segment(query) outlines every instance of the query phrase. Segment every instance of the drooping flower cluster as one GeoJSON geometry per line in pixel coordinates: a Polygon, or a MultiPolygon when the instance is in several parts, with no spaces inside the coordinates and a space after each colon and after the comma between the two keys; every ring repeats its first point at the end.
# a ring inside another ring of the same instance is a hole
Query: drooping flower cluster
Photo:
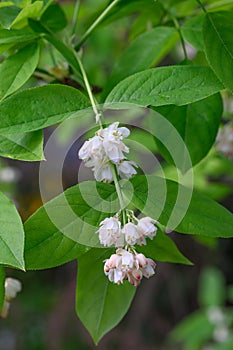
{"type": "Polygon", "coordinates": [[[111,169],[111,163],[116,165],[116,168],[119,176],[123,179],[128,179],[137,173],[136,172],[135,167],[138,167],[135,163],[126,159],[125,154],[129,152],[129,148],[124,144],[122,140],[130,135],[129,129],[125,127],[118,127],[119,122],[115,122],[106,128],[102,128],[97,131],[95,136],[91,138],[83,144],[79,151],[79,158],[84,160],[86,166],[92,168],[96,180],[98,181],[113,182],[113,177],[111,169]]]}
{"type": "Polygon", "coordinates": [[[141,280],[143,276],[147,278],[151,277],[155,273],[155,269],[156,263],[151,259],[146,257],[142,254],[134,254],[122,248],[118,248],[115,254],[111,255],[111,257],[105,261],[104,270],[105,273],[108,277],[111,282],[118,284],[122,284],[124,280],[128,280],[132,285],[137,286],[139,285],[141,280]]]}
{"type": "Polygon", "coordinates": [[[6,278],[5,283],[5,296],[2,309],[0,315],[1,318],[6,318],[9,312],[10,304],[12,300],[16,297],[17,293],[21,291],[22,288],[21,283],[19,280],[11,278],[6,278]]]}
{"type": "Polygon", "coordinates": [[[140,245],[146,245],[146,239],[147,237],[151,239],[156,235],[157,228],[154,224],[158,222],[150,217],[144,217],[138,220],[134,215],[133,218],[136,223],[130,222],[127,223],[122,227],[117,215],[116,216],[104,219],[100,224],[100,227],[98,231],[100,243],[106,247],[110,247],[112,246],[117,247],[122,247],[126,245],[134,246],[135,244],[140,245]]]}
{"type": "Polygon", "coordinates": [[[155,274],[156,263],[151,259],[146,257],[142,254],[136,252],[134,245],[146,245],[146,238],[153,239],[157,232],[157,228],[155,225],[157,221],[149,217],[145,217],[138,219],[135,217],[132,211],[127,210],[128,222],[122,226],[121,222],[119,219],[118,214],[112,217],[104,219],[100,224],[100,229],[96,232],[99,236],[100,243],[106,247],[110,247],[113,246],[117,248],[116,253],[112,255],[109,259],[105,260],[104,271],[109,280],[114,283],[121,284],[127,279],[132,285],[137,286],[140,284],[142,278],[144,277],[148,278],[155,274]]]}

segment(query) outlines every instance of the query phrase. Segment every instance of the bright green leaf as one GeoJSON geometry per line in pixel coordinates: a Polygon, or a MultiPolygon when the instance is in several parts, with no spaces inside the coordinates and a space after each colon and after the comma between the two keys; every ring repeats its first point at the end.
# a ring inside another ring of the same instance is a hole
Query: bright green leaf
{"type": "Polygon", "coordinates": [[[13,55],[8,57],[4,62],[0,64],[0,78],[1,82],[0,93],[0,99],[4,98],[11,94],[21,87],[30,77],[33,73],[37,66],[39,59],[39,45],[36,43],[34,43],[22,48],[17,53],[13,55]]]}
{"type": "Polygon", "coordinates": [[[176,42],[178,38],[178,35],[175,29],[168,27],[157,27],[144,33],[135,39],[122,54],[114,67],[107,84],[105,94],[106,94],[119,82],[125,78],[135,73],[146,69],[152,66],[157,64],[168,52],[176,42]]]}
{"type": "Polygon", "coordinates": [[[24,251],[24,232],[22,223],[19,215],[13,203],[2,193],[0,193],[0,204],[1,208],[0,215],[0,224],[1,222],[0,231],[0,264],[7,265],[17,268],[24,269],[24,259],[23,255],[24,251]]]}
{"type": "Polygon", "coordinates": [[[151,242],[148,238],[147,243],[147,245],[143,246],[139,246],[137,247],[137,251],[142,253],[146,256],[151,258],[156,261],[159,261],[175,263],[180,263],[184,264],[191,265],[191,262],[179,251],[174,242],[170,239],[168,235],[164,234],[161,230],[158,230],[156,235],[151,242]]]}
{"type": "Polygon", "coordinates": [[[1,24],[4,28],[9,29],[12,23],[18,15],[20,13],[20,9],[18,7],[14,6],[8,6],[6,7],[1,7],[0,10],[0,26],[1,24]]]}
{"type": "Polygon", "coordinates": [[[199,293],[199,301],[200,305],[204,307],[219,306],[224,306],[226,294],[224,277],[221,271],[214,268],[207,268],[202,271],[200,278],[199,293]]]}
{"type": "MultiPolygon", "coordinates": [[[[222,101],[220,95],[216,94],[200,101],[184,106],[167,106],[157,107],[156,111],[166,118],[176,129],[184,141],[192,161],[192,165],[196,164],[206,156],[215,141],[222,115],[222,101]]],[[[157,143],[160,151],[167,161],[174,164],[174,160],[164,145],[157,140],[157,143]]],[[[156,120],[156,116],[152,114],[150,118],[150,129],[155,132],[158,127],[156,120]]],[[[182,171],[187,171],[184,157],[180,152],[180,161],[179,166],[182,171]],[[185,162],[182,162],[183,158],[185,162]]],[[[172,148],[173,150],[177,146],[175,140],[172,148]]],[[[173,140],[169,134],[170,142],[173,140]]]]}
{"type": "Polygon", "coordinates": [[[185,40],[199,50],[204,50],[203,33],[202,34],[203,27],[204,15],[199,15],[187,20],[181,28],[181,32],[185,40]]]}
{"type": "Polygon", "coordinates": [[[166,226],[168,224],[168,228],[173,228],[178,232],[188,234],[199,235],[213,237],[219,237],[228,238],[233,237],[233,214],[222,206],[211,199],[203,195],[193,191],[190,204],[186,203],[191,193],[191,190],[175,182],[151,175],[144,176],[139,175],[134,177],[131,181],[134,186],[134,197],[132,200],[133,204],[146,215],[150,216],[156,219],[162,224],[166,226]],[[154,192],[153,194],[150,189],[148,196],[148,185],[154,192]],[[180,196],[177,204],[177,198],[178,190],[180,196]]]}
{"type": "Polygon", "coordinates": [[[15,159],[27,161],[37,161],[44,160],[43,147],[43,134],[42,130],[38,130],[30,133],[20,134],[12,134],[0,135],[0,156],[15,159]]]}
{"type": "Polygon", "coordinates": [[[67,86],[59,85],[47,85],[38,87],[18,92],[0,103],[0,116],[1,120],[0,133],[22,133],[44,128],[44,127],[55,124],[64,120],[71,116],[74,116],[78,111],[88,107],[89,105],[89,100],[78,90],[67,86]]]}
{"type": "Polygon", "coordinates": [[[210,68],[206,67],[188,66],[169,66],[150,69],[137,73],[125,79],[116,86],[114,88],[107,97],[106,103],[109,108],[111,103],[114,108],[119,108],[117,103],[132,103],[147,106],[149,105],[156,106],[172,104],[179,105],[185,105],[205,98],[223,89],[223,87],[210,68]]]}
{"type": "Polygon", "coordinates": [[[22,30],[12,29],[9,30],[5,29],[1,29],[0,32],[0,45],[11,44],[13,45],[16,44],[33,40],[34,39],[38,36],[37,35],[28,29],[20,29],[22,30]]]}
{"type": "Polygon", "coordinates": [[[11,28],[18,29],[20,29],[27,24],[27,19],[30,18],[37,18],[39,15],[41,11],[43,5],[43,1],[39,1],[37,0],[32,3],[25,6],[20,12],[14,20],[12,24],[11,23],[11,28]]]}
{"type": "Polygon", "coordinates": [[[227,11],[225,12],[208,13],[205,18],[203,30],[203,33],[205,48],[206,55],[210,65],[216,74],[223,84],[233,92],[233,32],[232,28],[233,18],[233,12],[227,11]]]}
{"type": "Polygon", "coordinates": [[[5,270],[3,266],[0,266],[0,311],[1,311],[4,300],[5,292],[5,270]]]}
{"type": "Polygon", "coordinates": [[[45,27],[50,29],[53,32],[58,32],[65,28],[67,24],[67,20],[65,16],[65,14],[61,7],[57,4],[52,4],[54,5],[49,6],[45,12],[43,14],[40,19],[42,24],[46,26],[45,27]]]}
{"type": "Polygon", "coordinates": [[[96,343],[109,331],[119,323],[128,310],[137,289],[127,282],[122,285],[117,285],[110,282],[104,274],[103,267],[104,265],[103,260],[109,257],[111,254],[109,250],[95,249],[91,249],[88,253],[82,256],[78,261],[78,271],[76,295],[76,310],[80,319],[89,332],[96,343]]]}
{"type": "Polygon", "coordinates": [[[114,215],[119,209],[118,201],[116,201],[115,209],[114,213],[108,215],[108,211],[114,210],[112,201],[116,199],[115,187],[112,185],[88,181],[79,184],[70,188],[38,209],[25,223],[25,255],[26,267],[32,269],[38,269],[55,266],[75,259],[86,251],[87,247],[91,247],[95,246],[104,248],[100,244],[96,233],[99,223],[107,216],[114,215]],[[103,201],[95,194],[95,189],[103,201]]]}

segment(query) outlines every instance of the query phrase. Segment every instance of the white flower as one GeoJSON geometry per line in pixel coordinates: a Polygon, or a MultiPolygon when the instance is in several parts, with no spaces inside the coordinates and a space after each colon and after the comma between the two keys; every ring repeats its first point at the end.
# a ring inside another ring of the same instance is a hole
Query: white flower
{"type": "Polygon", "coordinates": [[[138,219],[137,229],[140,237],[143,236],[150,237],[148,238],[153,239],[156,234],[157,230],[157,228],[154,224],[154,223],[158,223],[157,221],[149,217],[144,217],[139,220],[138,219]]]}
{"type": "Polygon", "coordinates": [[[138,239],[139,239],[139,234],[137,230],[137,226],[130,222],[126,224],[125,224],[122,230],[123,235],[124,233],[126,243],[130,245],[134,245],[136,244],[138,239]]]}
{"type": "Polygon", "coordinates": [[[96,160],[93,168],[94,174],[94,176],[97,181],[103,181],[109,183],[110,183],[113,181],[113,177],[112,173],[111,168],[108,162],[104,162],[97,160],[96,160]]]}
{"type": "Polygon", "coordinates": [[[95,136],[86,141],[85,141],[83,145],[80,149],[78,154],[80,159],[84,160],[86,163],[89,159],[91,161],[88,163],[85,165],[90,167],[94,165],[90,162],[93,161],[94,161],[95,158],[100,159],[102,159],[104,154],[103,152],[102,141],[99,137],[100,136],[95,136]]]}
{"type": "Polygon", "coordinates": [[[135,163],[132,161],[123,160],[123,161],[118,164],[117,166],[117,170],[120,177],[124,179],[128,179],[132,177],[133,175],[137,174],[137,172],[134,167],[137,167],[136,163],[135,163]]]}
{"type": "Polygon", "coordinates": [[[99,240],[101,244],[108,247],[113,246],[118,247],[122,247],[124,244],[124,237],[122,234],[121,228],[121,224],[117,217],[109,217],[111,218],[107,218],[100,223],[101,226],[97,232],[99,235],[99,240]]]}
{"type": "Polygon", "coordinates": [[[116,164],[120,162],[119,161],[124,159],[125,157],[123,152],[128,153],[129,151],[128,147],[122,142],[122,138],[129,136],[130,132],[128,128],[122,127],[123,128],[118,128],[119,122],[115,122],[108,127],[104,129],[100,129],[98,133],[102,138],[103,136],[103,147],[105,151],[105,153],[111,162],[116,163],[116,164]]]}
{"type": "Polygon", "coordinates": [[[11,301],[12,299],[16,297],[17,293],[21,291],[22,285],[21,287],[21,282],[19,280],[11,278],[6,278],[5,283],[5,298],[7,301],[11,301]]]}

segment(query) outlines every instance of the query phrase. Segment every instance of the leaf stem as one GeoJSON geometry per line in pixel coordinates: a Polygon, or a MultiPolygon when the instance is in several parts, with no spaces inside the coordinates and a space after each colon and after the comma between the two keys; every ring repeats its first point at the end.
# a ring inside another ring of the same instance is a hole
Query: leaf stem
{"type": "Polygon", "coordinates": [[[181,44],[184,54],[185,59],[188,59],[188,57],[185,45],[184,39],[180,29],[180,25],[177,19],[170,13],[171,17],[179,35],[181,44]]]}
{"type": "Polygon", "coordinates": [[[74,14],[72,19],[71,32],[71,36],[73,36],[75,34],[76,30],[77,20],[79,12],[80,6],[80,0],[76,0],[75,6],[74,9],[74,14]]]}
{"type": "Polygon", "coordinates": [[[111,10],[120,0],[114,0],[113,2],[109,4],[109,5],[92,24],[83,35],[78,43],[75,47],[76,50],[79,50],[82,45],[90,35],[93,31],[101,22],[104,18],[111,10]]]}
{"type": "Polygon", "coordinates": [[[74,53],[76,57],[76,59],[79,65],[83,78],[90,101],[96,118],[96,123],[97,121],[102,129],[103,127],[101,117],[102,115],[98,109],[95,99],[93,95],[91,87],[85,70],[81,60],[79,56],[75,50],[74,49],[74,53]]]}
{"type": "Polygon", "coordinates": [[[205,8],[201,1],[200,0],[196,0],[197,2],[205,13],[208,13],[205,8]]]}
{"type": "Polygon", "coordinates": [[[113,164],[110,165],[112,173],[115,186],[119,201],[120,207],[122,213],[123,219],[123,225],[125,225],[127,221],[126,218],[126,212],[124,208],[125,208],[123,196],[122,191],[120,186],[116,169],[116,166],[113,164]]]}

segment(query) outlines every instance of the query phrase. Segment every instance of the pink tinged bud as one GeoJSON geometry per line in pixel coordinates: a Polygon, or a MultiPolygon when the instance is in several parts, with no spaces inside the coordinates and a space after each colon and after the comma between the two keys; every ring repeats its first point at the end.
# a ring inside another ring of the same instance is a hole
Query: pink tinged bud
{"type": "Polygon", "coordinates": [[[144,255],[140,253],[141,254],[137,254],[135,257],[135,258],[138,263],[140,268],[143,267],[145,267],[147,264],[147,259],[144,255]]]}
{"type": "Polygon", "coordinates": [[[142,268],[142,272],[144,277],[149,278],[155,274],[155,273],[154,269],[155,271],[156,263],[151,259],[147,258],[147,264],[146,266],[142,268]]]}
{"type": "Polygon", "coordinates": [[[117,254],[113,254],[108,261],[108,266],[111,268],[115,268],[118,260],[119,260],[119,256],[117,254]]]}

